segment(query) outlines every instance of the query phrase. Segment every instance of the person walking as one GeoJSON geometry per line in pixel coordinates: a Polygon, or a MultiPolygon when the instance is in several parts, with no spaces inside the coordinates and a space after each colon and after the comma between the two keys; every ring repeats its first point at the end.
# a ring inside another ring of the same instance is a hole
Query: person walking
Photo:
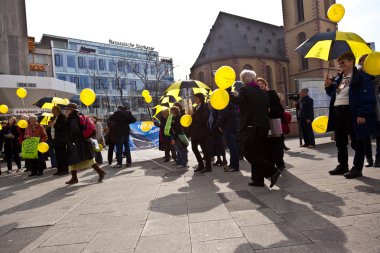
{"type": "Polygon", "coordinates": [[[58,106],[53,106],[52,111],[54,116],[53,121],[53,125],[51,129],[51,134],[53,146],[55,154],[57,170],[53,175],[58,175],[56,176],[64,175],[68,174],[68,165],[66,156],[67,154],[67,145],[68,131],[66,121],[66,116],[62,112],[61,108],[58,106]]]}
{"type": "Polygon", "coordinates": [[[304,140],[304,144],[300,147],[315,148],[315,140],[314,133],[312,129],[312,122],[314,118],[314,112],[313,99],[308,95],[309,91],[307,88],[303,88],[300,92],[299,111],[299,118],[301,125],[301,132],[304,140]]]}
{"type": "Polygon", "coordinates": [[[98,173],[99,177],[98,182],[101,183],[105,176],[106,172],[100,168],[98,164],[95,161],[93,148],[91,143],[83,137],[83,127],[80,123],[79,113],[77,104],[73,103],[69,103],[65,109],[65,114],[67,118],[68,142],[67,155],[68,159],[69,169],[71,173],[71,179],[65,183],[69,185],[78,183],[77,171],[82,169],[86,169],[91,167],[98,173]]]}
{"type": "Polygon", "coordinates": [[[338,152],[338,164],[335,169],[329,171],[330,175],[343,175],[348,179],[361,177],[365,155],[365,140],[376,131],[376,118],[375,111],[376,101],[374,88],[369,76],[363,72],[359,72],[355,66],[355,57],[351,52],[347,52],[338,57],[337,61],[342,72],[335,77],[327,77],[324,83],[326,92],[331,98],[329,109],[329,118],[327,131],[335,131],[335,139],[338,152]],[[349,172],[347,144],[348,146],[348,136],[351,140],[351,145],[355,152],[354,157],[353,166],[349,172]]]}
{"type": "MultiPolygon", "coordinates": [[[[102,147],[105,147],[105,142],[103,134],[103,127],[101,122],[97,116],[92,116],[92,119],[94,123],[96,126],[96,140],[99,142],[97,143],[102,145],[102,147]]],[[[101,151],[99,152],[95,152],[95,160],[98,164],[102,164],[103,163],[103,159],[101,151]]]]}
{"type": "Polygon", "coordinates": [[[280,171],[275,167],[273,163],[266,158],[267,147],[266,146],[269,128],[268,113],[269,103],[267,93],[261,89],[256,82],[256,73],[252,70],[243,70],[240,75],[241,80],[245,85],[244,87],[240,88],[239,93],[232,93],[230,97],[231,102],[239,105],[240,115],[239,134],[239,138],[244,148],[244,156],[251,165],[251,176],[252,182],[249,183],[250,186],[264,187],[264,178],[270,179],[270,189],[274,186],[280,175],[280,171]]]}
{"type": "Polygon", "coordinates": [[[204,173],[212,171],[211,162],[211,158],[209,153],[208,136],[208,118],[209,112],[208,107],[205,103],[205,96],[201,93],[195,93],[194,98],[196,105],[195,109],[192,112],[192,123],[190,126],[190,130],[192,150],[197,159],[198,165],[197,169],[195,169],[195,172],[199,172],[204,173]],[[200,146],[204,155],[205,165],[203,162],[202,157],[197,147],[200,146]]]}
{"type": "Polygon", "coordinates": [[[130,129],[129,124],[136,122],[136,118],[132,114],[130,111],[126,110],[126,108],[122,106],[119,106],[117,111],[112,115],[110,116],[109,121],[111,122],[112,128],[110,126],[110,131],[112,131],[113,138],[116,142],[116,153],[117,165],[113,166],[116,168],[122,168],[123,153],[124,148],[125,149],[126,161],[126,167],[130,167],[132,162],[131,154],[130,150],[129,141],[130,129]]]}
{"type": "Polygon", "coordinates": [[[17,167],[17,171],[18,173],[21,169],[21,161],[19,155],[21,148],[18,142],[19,133],[18,132],[16,124],[16,118],[12,117],[11,117],[5,127],[2,131],[3,138],[4,142],[4,152],[8,170],[7,172],[9,175],[12,171],[12,159],[13,159],[17,167]]]}
{"type": "MultiPolygon", "coordinates": [[[[38,137],[40,143],[42,142],[46,142],[47,140],[47,135],[45,130],[44,127],[39,124],[35,115],[30,115],[29,118],[29,122],[28,126],[25,131],[25,139],[27,139],[33,137],[38,137]]],[[[28,177],[35,176],[42,176],[43,174],[43,169],[46,168],[46,164],[45,157],[42,153],[38,152],[38,158],[32,159],[26,159],[27,162],[28,160],[28,166],[30,166],[31,173],[28,177]]]]}

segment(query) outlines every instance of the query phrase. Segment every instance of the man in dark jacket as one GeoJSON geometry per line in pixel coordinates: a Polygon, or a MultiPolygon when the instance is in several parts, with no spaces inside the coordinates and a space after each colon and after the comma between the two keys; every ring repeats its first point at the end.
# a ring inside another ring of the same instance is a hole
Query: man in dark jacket
{"type": "Polygon", "coordinates": [[[117,164],[115,168],[122,168],[123,152],[123,147],[124,145],[127,162],[126,165],[127,167],[131,166],[132,161],[131,156],[129,142],[130,129],[129,124],[136,122],[136,118],[132,114],[132,113],[123,106],[119,106],[117,111],[109,118],[110,123],[108,123],[114,127],[110,128],[110,134],[115,141],[116,139],[116,154],[117,164]]]}
{"type": "Polygon", "coordinates": [[[299,113],[299,117],[301,125],[301,131],[303,136],[304,142],[304,144],[300,146],[303,147],[314,148],[315,146],[315,140],[314,133],[312,129],[312,122],[314,118],[314,114],[313,99],[309,97],[308,92],[309,94],[309,90],[307,88],[303,88],[300,92],[299,113]]]}
{"type": "Polygon", "coordinates": [[[57,171],[54,175],[63,175],[68,174],[68,165],[66,157],[67,149],[67,137],[68,139],[67,133],[68,131],[66,121],[66,116],[61,112],[61,108],[59,106],[55,106],[51,109],[54,116],[53,123],[51,130],[51,134],[52,142],[55,154],[56,163],[57,171]]]}
{"type": "Polygon", "coordinates": [[[327,131],[335,131],[335,139],[338,152],[338,164],[334,170],[329,171],[330,175],[344,175],[347,179],[361,177],[364,163],[365,151],[365,140],[376,131],[376,117],[375,112],[376,100],[374,88],[368,75],[357,70],[355,66],[355,57],[350,51],[340,56],[337,60],[342,73],[334,78],[330,77],[326,78],[325,83],[326,92],[331,98],[329,110],[329,118],[327,131]],[[355,152],[352,169],[348,172],[348,152],[347,148],[348,142],[348,135],[351,140],[351,145],[355,152]]]}

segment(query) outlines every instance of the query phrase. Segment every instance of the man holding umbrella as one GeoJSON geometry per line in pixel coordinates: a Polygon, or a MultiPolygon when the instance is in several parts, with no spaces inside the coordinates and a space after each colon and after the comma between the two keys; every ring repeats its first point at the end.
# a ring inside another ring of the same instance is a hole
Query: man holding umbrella
{"type": "Polygon", "coordinates": [[[375,112],[376,100],[373,86],[368,75],[364,73],[359,72],[355,66],[355,56],[352,52],[347,52],[338,57],[337,61],[342,72],[335,77],[327,77],[324,83],[326,92],[331,98],[329,110],[329,119],[327,131],[335,131],[335,138],[338,151],[338,164],[334,170],[329,171],[330,175],[344,175],[347,179],[361,177],[364,162],[365,152],[365,140],[376,131],[376,117],[375,112]],[[348,170],[348,154],[347,147],[349,135],[352,147],[355,152],[352,170],[348,170]]]}

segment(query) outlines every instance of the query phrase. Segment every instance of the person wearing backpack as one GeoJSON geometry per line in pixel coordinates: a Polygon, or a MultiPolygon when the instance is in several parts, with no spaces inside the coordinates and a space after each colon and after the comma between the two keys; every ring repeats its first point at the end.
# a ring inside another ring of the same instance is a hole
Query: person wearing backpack
{"type": "Polygon", "coordinates": [[[95,161],[94,156],[94,151],[91,143],[89,139],[94,133],[94,129],[92,129],[91,124],[94,125],[90,118],[79,114],[78,108],[77,104],[73,103],[69,103],[65,109],[65,114],[67,117],[68,143],[67,153],[68,157],[69,170],[71,173],[72,178],[65,183],[70,185],[78,183],[77,170],[85,169],[91,167],[98,173],[99,177],[98,182],[102,182],[106,173],[105,171],[101,169],[95,161]],[[91,130],[93,133],[91,134],[91,130]]]}
{"type": "MultiPolygon", "coordinates": [[[[123,152],[123,147],[125,148],[125,152],[127,161],[126,163],[126,167],[130,167],[132,162],[130,149],[129,142],[130,129],[129,124],[136,122],[136,118],[132,114],[132,113],[123,106],[119,106],[117,111],[114,114],[110,116],[109,120],[109,124],[113,126],[112,129],[112,133],[113,139],[117,140],[116,143],[116,153],[117,165],[114,166],[114,168],[122,168],[123,152]]],[[[111,132],[111,127],[110,130],[111,132]]]]}

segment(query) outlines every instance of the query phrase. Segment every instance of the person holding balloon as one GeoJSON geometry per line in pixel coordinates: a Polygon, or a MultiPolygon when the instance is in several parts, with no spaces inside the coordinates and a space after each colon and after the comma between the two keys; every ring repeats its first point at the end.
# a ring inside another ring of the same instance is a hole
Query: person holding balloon
{"type": "MultiPolygon", "coordinates": [[[[29,118],[29,123],[25,130],[25,139],[27,139],[33,137],[38,137],[40,143],[48,141],[47,140],[47,134],[44,127],[39,124],[36,116],[34,115],[30,115],[29,118]]],[[[46,168],[45,156],[39,151],[38,153],[38,157],[34,159],[27,159],[30,167],[31,173],[28,177],[35,176],[42,176],[43,174],[43,169],[46,168]]]]}
{"type": "Polygon", "coordinates": [[[368,75],[364,73],[359,72],[355,66],[355,56],[352,52],[347,52],[338,57],[337,61],[342,72],[335,77],[327,77],[324,83],[326,92],[331,98],[329,109],[329,118],[327,131],[335,131],[335,139],[338,152],[338,164],[335,169],[329,171],[329,175],[343,175],[348,179],[361,177],[365,156],[365,142],[376,130],[376,116],[375,114],[376,100],[374,88],[368,75]],[[349,136],[351,140],[351,146],[355,151],[353,163],[353,167],[349,171],[347,146],[349,136]]]}
{"type": "Polygon", "coordinates": [[[268,160],[266,156],[267,149],[266,145],[269,128],[268,112],[269,104],[267,93],[261,89],[256,82],[256,73],[252,70],[243,70],[240,75],[241,81],[246,85],[239,90],[239,93],[232,93],[231,98],[230,98],[232,102],[239,105],[240,114],[239,135],[239,141],[244,145],[244,156],[251,165],[251,176],[252,182],[249,183],[250,186],[264,187],[264,178],[271,180],[270,189],[274,186],[280,175],[280,171],[275,167],[273,162],[268,160]]]}

